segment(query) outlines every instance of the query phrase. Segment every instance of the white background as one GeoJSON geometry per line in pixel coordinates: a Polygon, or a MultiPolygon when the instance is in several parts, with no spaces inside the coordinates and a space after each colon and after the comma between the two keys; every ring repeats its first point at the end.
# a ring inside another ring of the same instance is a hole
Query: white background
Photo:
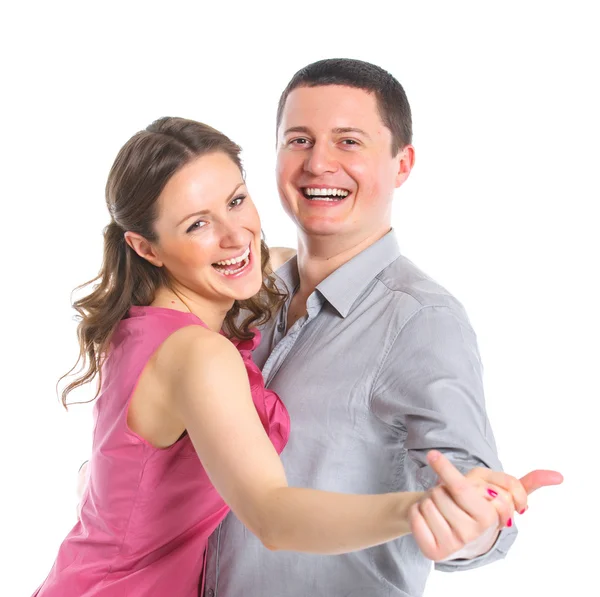
{"type": "Polygon", "coordinates": [[[0,596],[29,596],[49,571],[59,544],[75,520],[75,478],[90,448],[91,406],[74,406],[66,414],[57,401],[54,386],[59,375],[71,366],[77,351],[70,291],[95,275],[101,263],[101,229],[108,221],[103,199],[104,182],[117,150],[132,134],[162,115],[184,116],[211,123],[242,145],[249,184],[270,244],[295,246],[295,230],[280,208],[274,182],[274,119],[279,94],[298,67],[324,57],[352,57],[374,62],[391,71],[404,85],[412,106],[417,160],[412,176],[397,194],[394,220],[403,252],[461,299],[477,331],[484,361],[488,409],[505,469],[518,476],[533,468],[557,468],[565,474],[565,485],[532,495],[530,510],[517,521],[521,534],[506,560],[472,572],[432,575],[425,596],[592,595],[596,589],[592,571],[598,557],[598,471],[592,440],[598,429],[593,412],[599,396],[596,371],[598,367],[598,221],[593,214],[599,198],[598,27],[590,2],[341,2],[281,1],[277,3],[193,2],[21,2],[0,17],[2,123],[0,127],[2,303],[1,533],[0,596]]]}

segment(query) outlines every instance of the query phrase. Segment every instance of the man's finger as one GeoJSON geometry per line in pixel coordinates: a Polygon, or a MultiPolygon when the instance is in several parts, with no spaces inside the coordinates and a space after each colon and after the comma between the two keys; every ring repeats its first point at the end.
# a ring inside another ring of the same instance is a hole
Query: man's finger
{"type": "Polygon", "coordinates": [[[563,483],[563,477],[561,473],[551,470],[534,470],[521,478],[520,480],[527,493],[530,494],[534,491],[542,487],[556,485],[563,483]]]}
{"type": "Polygon", "coordinates": [[[461,488],[465,485],[466,479],[458,469],[440,452],[436,450],[431,450],[427,456],[428,463],[437,474],[443,484],[450,488],[458,484],[461,488]]]}

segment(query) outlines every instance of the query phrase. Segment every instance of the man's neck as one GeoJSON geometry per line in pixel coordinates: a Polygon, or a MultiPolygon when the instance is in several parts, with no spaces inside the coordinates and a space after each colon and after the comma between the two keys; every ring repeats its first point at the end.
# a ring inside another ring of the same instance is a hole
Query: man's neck
{"type": "Polygon", "coordinates": [[[334,236],[309,236],[299,231],[298,240],[298,255],[297,259],[300,282],[300,286],[297,292],[305,301],[320,283],[340,267],[357,255],[379,240],[389,232],[390,228],[386,227],[374,233],[360,238],[342,238],[334,236]]]}

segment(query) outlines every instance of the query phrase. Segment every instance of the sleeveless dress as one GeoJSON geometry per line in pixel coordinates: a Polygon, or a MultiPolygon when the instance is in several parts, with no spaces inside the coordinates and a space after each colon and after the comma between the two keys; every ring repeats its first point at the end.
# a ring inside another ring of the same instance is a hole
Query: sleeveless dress
{"type": "MultiPolygon", "coordinates": [[[[82,498],[79,520],[62,544],[51,572],[33,597],[197,597],[204,564],[204,555],[208,537],[230,510],[211,483],[187,434],[166,449],[156,448],[130,430],[127,424],[127,413],[130,400],[141,374],[152,355],[172,333],[188,325],[205,325],[195,315],[161,307],[132,307],[114,332],[108,357],[103,366],[102,388],[94,407],[94,431],[88,483],[82,498]]],[[[251,353],[261,339],[256,329],[254,339],[246,341],[234,341],[244,361],[249,377],[252,397],[261,421],[277,452],[281,454],[289,435],[289,416],[278,396],[265,388],[261,372],[252,360],[251,353]]]]}

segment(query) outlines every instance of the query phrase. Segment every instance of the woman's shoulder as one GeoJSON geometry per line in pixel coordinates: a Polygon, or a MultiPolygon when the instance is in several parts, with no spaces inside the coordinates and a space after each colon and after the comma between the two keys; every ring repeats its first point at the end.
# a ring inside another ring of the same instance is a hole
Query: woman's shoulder
{"type": "Polygon", "coordinates": [[[221,334],[199,325],[191,325],[179,329],[168,338],[161,348],[161,354],[157,360],[158,369],[165,373],[179,375],[206,373],[223,372],[242,360],[240,353],[231,341],[221,334]]]}

